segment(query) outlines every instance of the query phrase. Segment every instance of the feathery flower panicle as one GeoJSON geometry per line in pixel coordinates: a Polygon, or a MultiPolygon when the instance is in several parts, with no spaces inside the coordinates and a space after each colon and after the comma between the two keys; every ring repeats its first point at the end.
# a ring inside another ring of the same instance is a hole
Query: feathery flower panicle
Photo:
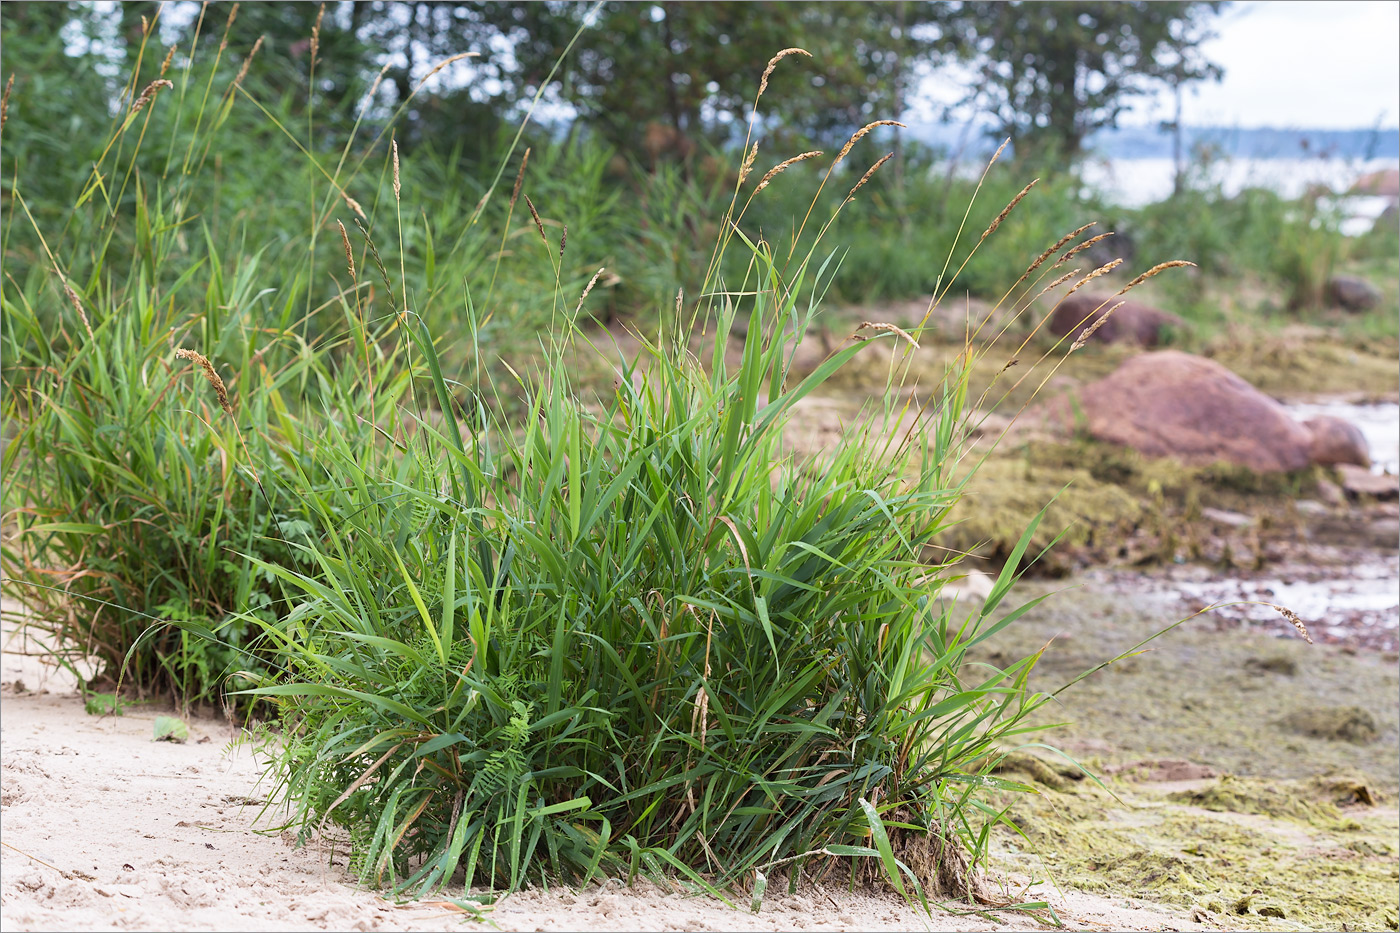
{"type": "Polygon", "coordinates": [[[225,384],[214,368],[211,362],[206,357],[194,350],[184,348],[176,349],[176,357],[194,362],[203,372],[206,379],[215,391],[221,408],[229,415],[233,414],[225,384]]]}
{"type": "Polygon", "coordinates": [[[787,168],[792,165],[823,154],[821,150],[812,150],[778,163],[763,176],[755,189],[755,194],[765,188],[773,178],[780,174],[787,168]]]}

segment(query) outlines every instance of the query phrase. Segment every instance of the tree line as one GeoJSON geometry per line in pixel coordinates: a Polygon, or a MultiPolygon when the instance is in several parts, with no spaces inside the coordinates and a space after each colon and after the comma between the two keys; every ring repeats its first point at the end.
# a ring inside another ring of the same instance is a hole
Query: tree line
{"type": "Polygon", "coordinates": [[[796,46],[813,53],[810,61],[791,62],[774,72],[763,117],[765,130],[814,143],[844,137],[868,121],[900,114],[925,79],[956,83],[962,93],[947,110],[976,110],[997,136],[1010,136],[1019,157],[1071,163],[1094,131],[1113,126],[1137,96],[1220,77],[1221,69],[1201,53],[1222,2],[1030,2],[967,0],[959,2],[640,2],[451,2],[355,0],[348,2],[244,3],[225,35],[221,29],[233,4],[128,2],[119,4],[13,2],[0,10],[11,71],[86,55],[110,76],[128,72],[146,22],[168,30],[204,18],[200,55],[222,51],[232,69],[263,39],[249,78],[290,97],[292,108],[314,103],[319,114],[349,113],[371,88],[385,111],[412,101],[400,118],[404,140],[455,144],[517,119],[536,96],[615,146],[635,150],[645,134],[663,128],[676,155],[703,140],[723,146],[747,120],[759,68],[776,50],[796,46]],[[474,57],[427,88],[416,87],[439,61],[467,51],[474,57]]]}

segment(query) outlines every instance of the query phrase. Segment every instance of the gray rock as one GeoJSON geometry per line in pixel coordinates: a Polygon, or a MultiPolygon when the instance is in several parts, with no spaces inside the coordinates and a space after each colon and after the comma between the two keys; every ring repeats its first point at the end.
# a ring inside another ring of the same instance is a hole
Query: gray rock
{"type": "Polygon", "coordinates": [[[1334,276],[1327,282],[1327,296],[1330,303],[1349,311],[1360,312],[1373,309],[1380,303],[1381,293],[1375,286],[1363,279],[1347,276],[1334,276]]]}

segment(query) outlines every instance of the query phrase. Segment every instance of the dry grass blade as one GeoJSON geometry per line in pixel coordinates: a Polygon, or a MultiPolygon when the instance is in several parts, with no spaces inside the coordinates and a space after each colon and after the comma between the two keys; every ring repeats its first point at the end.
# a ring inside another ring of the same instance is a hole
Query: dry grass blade
{"type": "Polygon", "coordinates": [[[846,199],[846,203],[852,201],[857,190],[865,184],[881,166],[893,157],[894,153],[890,152],[875,162],[866,172],[850,191],[846,199]]]}
{"type": "Polygon", "coordinates": [[[200,367],[204,374],[206,379],[215,391],[221,408],[229,415],[233,414],[225,384],[208,359],[197,351],[185,348],[176,349],[176,357],[191,361],[200,367]]]}
{"type": "MultiPolygon", "coordinates": [[[[233,83],[235,87],[240,86],[247,74],[252,61],[262,46],[265,37],[260,35],[253,46],[249,53],[245,58],[233,83]]],[[[162,75],[164,72],[164,66],[162,66],[162,75]]],[[[169,56],[166,57],[168,63],[169,56]]]]}
{"type": "Polygon", "coordinates": [[[166,79],[158,78],[150,83],[132,103],[129,113],[134,114],[138,112],[153,99],[157,91],[163,88],[173,88],[173,83],[166,79]]]}
{"type": "Polygon", "coordinates": [[[763,190],[773,178],[782,173],[785,169],[794,164],[819,156],[823,154],[821,150],[812,150],[778,163],[763,176],[755,189],[755,193],[763,190]]]}
{"type": "Polygon", "coordinates": [[[979,242],[986,240],[1001,224],[1011,212],[1039,181],[1039,177],[1027,185],[1006,205],[980,237],[979,242]]]}
{"type": "Polygon", "coordinates": [[[513,188],[509,202],[508,209],[513,209],[518,199],[521,189],[526,169],[531,152],[531,148],[527,147],[524,152],[513,188]]]}
{"type": "Polygon", "coordinates": [[[758,97],[762,97],[767,88],[770,77],[779,61],[790,55],[798,54],[808,57],[812,57],[811,53],[801,48],[793,47],[781,50],[770,59],[767,64],[762,76],[758,93],[758,97]]]}
{"type": "Polygon", "coordinates": [[[528,208],[543,242],[549,246],[540,215],[528,195],[524,195],[528,208]]]}
{"type": "Polygon", "coordinates": [[[437,64],[434,68],[430,70],[418,84],[415,89],[414,93],[422,89],[428,80],[441,71],[455,63],[464,59],[477,56],[478,53],[472,52],[465,52],[450,57],[437,64]]]}
{"type": "Polygon", "coordinates": [[[352,282],[356,281],[356,268],[353,257],[353,253],[346,229],[341,221],[337,220],[337,224],[339,228],[343,243],[348,269],[352,282]]]}
{"type": "Polygon", "coordinates": [[[1105,312],[1090,326],[1085,328],[1079,335],[1071,347],[1071,352],[1081,349],[1093,335],[1125,301],[1120,301],[1105,312]]]}

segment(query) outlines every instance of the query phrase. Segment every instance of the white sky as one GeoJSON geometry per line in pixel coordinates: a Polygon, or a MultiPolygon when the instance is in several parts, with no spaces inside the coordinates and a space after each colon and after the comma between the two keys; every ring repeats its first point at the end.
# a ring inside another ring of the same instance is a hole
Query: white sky
{"type": "MultiPolygon", "coordinates": [[[[1191,84],[1183,99],[1183,122],[1191,126],[1218,125],[1242,128],[1353,129],[1400,126],[1400,3],[1395,0],[1237,0],[1211,21],[1217,37],[1202,46],[1207,59],[1224,67],[1223,81],[1191,84]]],[[[925,83],[919,96],[911,100],[910,117],[919,121],[936,122],[941,105],[955,102],[965,91],[957,85],[976,77],[954,66],[925,83]]],[[[1153,125],[1172,116],[1174,103],[1167,92],[1135,99],[1132,110],[1119,117],[1123,126],[1153,125]]]]}
{"type": "MultiPolygon", "coordinates": [[[[1391,128],[1400,123],[1400,2],[1340,0],[1245,0],[1226,8],[1214,21],[1218,37],[1202,47],[1207,57],[1225,68],[1224,81],[1197,84],[1184,98],[1183,121],[1189,125],[1225,125],[1246,128],[1269,126],[1287,128],[1364,128],[1380,124],[1391,128]]],[[[1170,116],[1170,103],[1164,95],[1154,110],[1144,101],[1121,122],[1129,125],[1153,122],[1170,116]]]]}

